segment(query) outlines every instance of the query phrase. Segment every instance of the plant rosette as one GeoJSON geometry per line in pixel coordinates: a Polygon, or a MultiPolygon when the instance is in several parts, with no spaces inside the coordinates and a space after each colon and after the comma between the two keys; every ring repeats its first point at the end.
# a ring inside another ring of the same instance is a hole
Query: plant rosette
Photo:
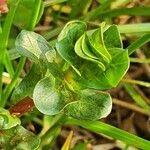
{"type": "Polygon", "coordinates": [[[116,25],[113,25],[107,28],[103,25],[96,29],[88,31],[86,23],[81,21],[76,20],[67,23],[59,35],[55,47],[50,46],[48,42],[39,34],[29,31],[23,30],[18,36],[16,40],[16,48],[20,55],[27,57],[34,63],[30,71],[27,75],[16,88],[13,93],[12,98],[14,102],[18,101],[27,96],[32,97],[37,109],[44,114],[51,115],[55,115],[62,112],[71,117],[84,120],[97,120],[107,116],[111,112],[112,104],[112,100],[109,94],[103,91],[116,87],[127,71],[129,67],[129,59],[128,50],[123,49],[121,38],[116,25]]]}

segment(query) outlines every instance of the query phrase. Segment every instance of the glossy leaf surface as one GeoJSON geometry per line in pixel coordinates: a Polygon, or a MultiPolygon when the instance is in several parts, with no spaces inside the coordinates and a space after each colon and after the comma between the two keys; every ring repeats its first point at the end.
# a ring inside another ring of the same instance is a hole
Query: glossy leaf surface
{"type": "MultiPolygon", "coordinates": [[[[85,31],[76,41],[74,47],[70,48],[66,48],[66,43],[61,43],[58,48],[56,44],[56,47],[59,53],[60,48],[61,50],[61,54],[64,53],[63,57],[68,63],[68,61],[67,57],[70,57],[74,59],[73,65],[74,64],[76,64],[76,68],[80,74],[81,78],[75,73],[74,72],[70,73],[72,77],[70,84],[74,82],[76,82],[76,86],[78,84],[79,89],[82,89],[91,88],[103,90],[112,88],[117,86],[119,82],[125,74],[128,69],[129,65],[129,60],[128,51],[123,49],[122,47],[122,43],[120,37],[120,35],[116,26],[112,24],[108,29],[103,31],[103,26],[97,29],[92,31],[88,31],[86,35],[85,31]],[[64,55],[67,56],[65,59],[64,55]],[[65,50],[68,49],[68,51],[65,50]]],[[[65,37],[70,37],[70,33],[71,31],[70,26],[66,25],[64,29],[63,28],[62,33],[63,31],[65,36],[61,36],[61,41],[65,40],[65,37]]],[[[76,33],[76,34],[71,34],[72,38],[69,38],[70,43],[72,42],[73,44],[73,39],[76,35],[81,32],[77,27],[76,33]]],[[[73,26],[77,26],[77,22],[70,22],[69,25],[73,26]]],[[[59,42],[59,37],[58,40],[59,42]]]]}
{"type": "Polygon", "coordinates": [[[1,134],[0,139],[0,148],[3,149],[10,150],[14,149],[21,150],[33,150],[37,149],[40,143],[40,140],[38,136],[36,136],[31,132],[27,130],[21,126],[17,125],[17,126],[7,130],[3,130],[0,134],[1,134]]]}
{"type": "Polygon", "coordinates": [[[56,52],[55,51],[42,36],[36,33],[30,31],[22,30],[20,34],[18,36],[15,43],[16,48],[18,51],[20,55],[30,58],[31,60],[35,62],[39,62],[40,60],[44,61],[53,62],[56,56],[56,52]]]}
{"type": "Polygon", "coordinates": [[[108,51],[105,47],[103,39],[103,34],[102,27],[100,27],[94,31],[90,36],[89,34],[89,41],[91,45],[94,49],[93,53],[94,52],[98,54],[97,55],[101,58],[101,61],[105,61],[105,62],[109,63],[111,59],[111,56],[108,51]]]}
{"type": "Polygon", "coordinates": [[[49,115],[53,115],[57,114],[62,110],[66,103],[66,97],[63,92],[62,89],[61,84],[60,86],[56,86],[55,82],[55,78],[52,76],[48,76],[39,81],[35,87],[33,94],[33,98],[35,105],[39,111],[45,114],[49,115]]]}
{"type": "Polygon", "coordinates": [[[2,108],[0,108],[0,130],[9,129],[15,126],[20,124],[20,122],[19,118],[18,118],[14,116],[10,115],[9,111],[2,108]]]}
{"type": "Polygon", "coordinates": [[[86,120],[96,120],[107,116],[111,111],[112,105],[112,101],[110,95],[105,93],[101,93],[95,92],[91,90],[84,90],[76,97],[77,101],[71,103],[65,107],[65,113],[69,116],[79,119],[86,120]]]}
{"type": "Polygon", "coordinates": [[[88,60],[95,63],[99,65],[102,70],[105,70],[105,68],[104,64],[97,59],[94,59],[90,57],[87,55],[86,54],[87,50],[86,52],[87,49],[88,48],[87,46],[86,49],[83,49],[86,47],[81,43],[83,43],[83,41],[84,35],[82,35],[78,40],[75,45],[75,48],[74,48],[77,55],[84,59],[88,60]],[[86,51],[85,53],[84,50],[86,51]],[[82,47],[83,45],[84,47],[82,47]]]}
{"type": "Polygon", "coordinates": [[[115,25],[110,26],[106,31],[105,30],[103,37],[104,35],[103,39],[104,37],[104,41],[106,48],[123,48],[122,41],[121,43],[121,39],[117,26],[115,25]]]}
{"type": "Polygon", "coordinates": [[[82,88],[91,88],[104,90],[105,89],[109,89],[118,85],[119,82],[125,74],[129,66],[129,64],[128,51],[127,51],[123,49],[115,48],[111,48],[113,49],[109,49],[109,53],[110,52],[112,56],[112,60],[110,64],[108,65],[106,70],[104,71],[103,71],[96,65],[94,63],[86,62],[82,65],[82,69],[78,71],[80,71],[81,72],[82,78],[80,78],[76,75],[74,73],[74,79],[81,87],[82,88]]]}

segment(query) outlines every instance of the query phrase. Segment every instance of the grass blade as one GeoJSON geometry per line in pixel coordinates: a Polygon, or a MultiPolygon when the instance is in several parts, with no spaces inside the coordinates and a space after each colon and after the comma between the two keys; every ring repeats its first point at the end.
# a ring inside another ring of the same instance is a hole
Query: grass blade
{"type": "Polygon", "coordinates": [[[140,58],[138,58],[130,57],[130,62],[133,63],[141,63],[150,64],[150,59],[140,58]]]}
{"type": "Polygon", "coordinates": [[[68,125],[77,125],[87,129],[91,131],[99,134],[101,133],[111,137],[115,139],[121,140],[122,141],[129,145],[131,145],[144,150],[149,150],[150,148],[150,141],[146,140],[136,136],[136,135],[131,134],[125,131],[112,126],[102,122],[96,121],[88,121],[78,120],[70,118],[66,118],[65,124],[68,125]]]}
{"type": "Polygon", "coordinates": [[[60,149],[63,150],[69,150],[71,143],[73,135],[73,131],[71,130],[62,148],[60,149]]]}
{"type": "Polygon", "coordinates": [[[118,25],[118,28],[120,33],[150,33],[150,23],[139,23],[137,24],[130,24],[118,25]]]}
{"type": "Polygon", "coordinates": [[[68,1],[66,0],[46,0],[44,3],[44,7],[49,7],[49,6],[61,3],[68,1]]]}
{"type": "Polygon", "coordinates": [[[101,14],[100,15],[99,17],[106,18],[111,18],[122,15],[126,15],[137,16],[149,16],[150,14],[150,7],[146,7],[142,6],[144,7],[139,7],[127,8],[113,9],[108,11],[101,14]]]}
{"type": "Polygon", "coordinates": [[[150,88],[150,83],[148,82],[136,80],[130,79],[125,78],[127,79],[122,79],[122,82],[133,84],[138,84],[136,85],[144,86],[150,88]]]}
{"type": "Polygon", "coordinates": [[[149,112],[150,112],[150,107],[145,101],[142,97],[138,92],[137,90],[136,92],[136,90],[133,86],[128,83],[127,83],[125,84],[124,85],[124,86],[126,90],[135,102],[140,106],[149,112]]]}
{"type": "MultiPolygon", "coordinates": [[[[129,54],[130,55],[138,48],[142,46],[148,42],[150,41],[150,33],[148,34],[146,34],[137,40],[127,47],[129,54]]],[[[150,26],[149,25],[149,27],[150,27],[150,26]]]]}
{"type": "Polygon", "coordinates": [[[4,63],[7,70],[10,75],[11,79],[12,78],[14,74],[14,70],[13,66],[11,62],[11,60],[9,56],[8,51],[6,51],[5,56],[4,63]]]}
{"type": "Polygon", "coordinates": [[[100,16],[101,16],[101,15],[104,11],[105,10],[108,8],[109,8],[111,1],[108,0],[101,5],[96,8],[90,12],[86,14],[87,15],[83,17],[83,20],[87,21],[96,19],[97,18],[100,16]]]}

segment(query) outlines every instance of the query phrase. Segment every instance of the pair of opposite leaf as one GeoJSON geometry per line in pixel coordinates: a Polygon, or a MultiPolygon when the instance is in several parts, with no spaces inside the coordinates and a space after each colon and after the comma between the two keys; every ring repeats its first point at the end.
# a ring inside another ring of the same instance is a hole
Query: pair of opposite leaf
{"type": "Polygon", "coordinates": [[[16,47],[18,51],[21,55],[30,58],[34,62],[33,67],[38,69],[31,69],[32,71],[25,78],[15,90],[13,94],[13,98],[20,99],[26,96],[30,96],[33,97],[34,103],[38,110],[45,114],[54,115],[59,113],[63,111],[68,115],[80,119],[84,119],[95,120],[100,118],[105,117],[110,113],[112,104],[110,95],[106,93],[98,92],[87,89],[101,89],[99,90],[109,89],[117,85],[127,70],[129,65],[128,52],[122,48],[120,37],[116,26],[111,26],[107,29],[104,29],[101,27],[95,30],[86,32],[86,24],[81,21],[72,21],[67,24],[61,32],[58,38],[56,45],[56,49],[60,56],[72,67],[63,72],[65,81],[57,82],[57,76],[56,78],[57,70],[60,74],[59,64],[55,63],[56,59],[56,52],[54,48],[49,46],[49,45],[45,39],[39,35],[33,32],[27,31],[22,31],[19,35],[16,40],[16,47]],[[37,74],[40,79],[31,81],[28,81],[34,76],[35,80],[37,74]],[[67,86],[71,87],[74,91],[69,91],[67,86]],[[26,89],[30,86],[30,91],[26,89]],[[42,76],[39,72],[43,72],[42,76]],[[67,85],[64,85],[65,82],[67,85]],[[56,72],[56,74],[52,73],[56,72]],[[40,67],[45,66],[47,67],[40,67]]]}

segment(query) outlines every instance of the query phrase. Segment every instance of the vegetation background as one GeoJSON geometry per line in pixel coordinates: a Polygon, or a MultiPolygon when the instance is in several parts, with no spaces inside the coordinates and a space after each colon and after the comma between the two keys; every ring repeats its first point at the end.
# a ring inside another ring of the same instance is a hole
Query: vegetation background
{"type": "MultiPolygon", "coordinates": [[[[19,2],[19,0],[11,1],[13,0],[4,1],[6,0],[0,0],[0,69],[2,82],[0,87],[2,87],[0,93],[4,92],[4,97],[0,101],[1,107],[8,109],[13,114],[22,113],[17,115],[21,120],[21,125],[26,129],[41,137],[41,143],[40,148],[45,150],[50,149],[58,150],[60,149],[65,150],[69,149],[76,150],[117,150],[121,149],[126,150],[134,150],[138,148],[149,150],[148,141],[145,145],[141,143],[135,137],[135,139],[125,134],[123,130],[136,135],[143,139],[150,140],[150,64],[150,1],[148,0],[47,0],[43,1],[43,7],[39,8],[41,13],[32,16],[31,10],[37,9],[35,3],[39,4],[39,0],[24,0],[19,2]],[[108,91],[111,95],[113,99],[113,107],[111,113],[107,118],[101,119],[101,121],[118,128],[123,129],[118,131],[113,128],[106,127],[101,124],[102,129],[95,129],[89,126],[89,122],[82,122],[78,123],[74,120],[71,121],[60,127],[57,126],[56,122],[58,122],[59,118],[55,118],[45,115],[43,115],[33,109],[28,108],[29,105],[32,108],[34,104],[31,99],[27,98],[19,103],[13,106],[10,100],[12,92],[21,79],[28,73],[31,67],[32,63],[29,59],[22,59],[16,50],[14,45],[16,37],[21,30],[24,29],[32,30],[42,35],[51,45],[55,44],[58,35],[67,22],[78,19],[88,22],[89,29],[97,28],[100,23],[104,22],[109,25],[116,24],[121,34],[124,48],[132,48],[136,50],[130,57],[131,65],[125,77],[121,81],[117,88],[108,91]],[[15,7],[20,4],[19,10],[15,7]]],[[[3,135],[0,129],[0,143],[2,143],[3,135]]],[[[29,138],[30,142],[33,141],[29,138]]],[[[10,149],[5,147],[4,149],[10,149]]]]}

